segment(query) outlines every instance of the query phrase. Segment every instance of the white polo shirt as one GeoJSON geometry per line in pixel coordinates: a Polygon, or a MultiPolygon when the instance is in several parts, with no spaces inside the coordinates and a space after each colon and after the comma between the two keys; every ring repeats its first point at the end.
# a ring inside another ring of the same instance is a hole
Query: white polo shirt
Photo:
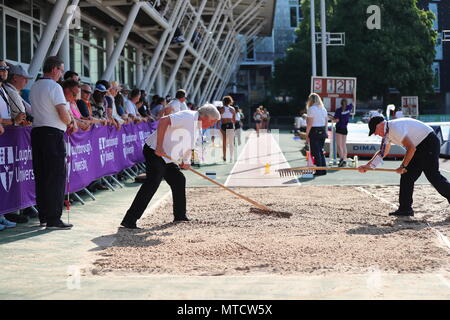
{"type": "MultiPolygon", "coordinates": [[[[200,135],[200,129],[198,121],[199,115],[197,111],[185,110],[169,115],[172,124],[168,127],[163,140],[163,151],[173,159],[179,162],[190,163],[191,159],[191,152],[188,151],[195,149],[195,144],[200,135]]],[[[151,149],[156,150],[157,142],[157,129],[146,139],[146,143],[151,149]]],[[[174,161],[164,158],[163,158],[166,163],[170,163],[174,161]]]]}
{"type": "Polygon", "coordinates": [[[389,125],[389,130],[387,138],[388,142],[391,143],[402,146],[402,140],[407,136],[412,142],[416,148],[430,133],[434,131],[430,126],[418,120],[410,118],[402,118],[389,121],[387,125],[385,123],[385,133],[389,125]]]}
{"type": "Polygon", "coordinates": [[[127,113],[132,115],[135,116],[136,116],[138,112],[136,106],[131,100],[127,99],[125,102],[126,110],[127,113]]]}
{"type": "Polygon", "coordinates": [[[312,127],[322,127],[327,126],[328,122],[328,117],[327,110],[322,106],[317,105],[313,105],[308,108],[307,113],[308,118],[313,118],[312,127]]]}
{"type": "Polygon", "coordinates": [[[172,107],[173,109],[173,113],[175,113],[181,111],[188,110],[187,104],[185,102],[181,102],[177,99],[175,99],[170,102],[170,103],[167,104],[166,108],[168,107],[172,107]]]}
{"type": "Polygon", "coordinates": [[[32,85],[30,93],[30,100],[32,108],[33,123],[33,127],[42,127],[44,126],[56,128],[65,132],[67,128],[66,124],[61,120],[57,111],[56,106],[61,104],[65,105],[66,110],[69,112],[69,106],[66,102],[62,87],[58,83],[51,79],[40,79],[32,85]]]}

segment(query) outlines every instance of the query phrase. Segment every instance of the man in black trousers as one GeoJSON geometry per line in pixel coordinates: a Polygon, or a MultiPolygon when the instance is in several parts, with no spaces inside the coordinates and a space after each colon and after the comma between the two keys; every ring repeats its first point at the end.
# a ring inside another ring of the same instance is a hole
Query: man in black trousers
{"type": "Polygon", "coordinates": [[[122,221],[121,226],[131,229],[139,229],[136,225],[137,220],[141,217],[159,186],[163,178],[164,178],[171,188],[173,199],[173,206],[174,222],[190,221],[186,215],[185,177],[180,169],[187,169],[190,167],[192,151],[195,147],[195,142],[201,133],[200,128],[205,129],[210,127],[220,120],[220,114],[215,106],[210,104],[206,104],[197,111],[188,110],[177,112],[161,118],[157,130],[152,133],[147,139],[143,151],[146,161],[146,173],[147,177],[137,194],[131,206],[122,221]],[[172,161],[163,156],[167,155],[181,165],[179,166],[172,161]]]}
{"type": "Polygon", "coordinates": [[[35,179],[36,199],[41,225],[50,230],[61,230],[70,229],[73,225],[64,223],[61,219],[64,199],[66,176],[65,160],[66,154],[64,134],[68,127],[72,127],[72,131],[76,131],[76,126],[69,112],[69,106],[66,101],[62,87],[57,83],[64,73],[64,62],[59,58],[55,56],[46,58],[43,68],[44,76],[35,82],[31,88],[30,95],[33,123],[33,128],[31,132],[31,138],[33,165],[35,179]]]}
{"type": "Polygon", "coordinates": [[[396,169],[397,173],[401,174],[400,184],[399,205],[399,209],[389,214],[392,216],[413,216],[414,214],[412,207],[413,199],[414,184],[423,172],[428,180],[438,192],[450,202],[450,184],[445,177],[440,174],[439,169],[440,141],[432,128],[423,122],[409,118],[404,118],[388,121],[383,118],[378,116],[370,119],[369,124],[369,136],[374,133],[383,138],[380,149],[367,164],[358,168],[360,172],[366,172],[368,168],[374,168],[382,164],[382,158],[388,155],[391,143],[402,146],[406,149],[406,153],[400,167],[396,169]]]}

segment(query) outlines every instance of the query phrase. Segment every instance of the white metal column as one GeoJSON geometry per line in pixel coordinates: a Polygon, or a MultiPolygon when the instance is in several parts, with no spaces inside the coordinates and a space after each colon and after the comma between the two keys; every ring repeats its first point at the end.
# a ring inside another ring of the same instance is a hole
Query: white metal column
{"type": "Polygon", "coordinates": [[[198,57],[196,57],[186,80],[187,86],[186,88],[189,94],[193,94],[189,92],[192,89],[193,83],[192,83],[195,79],[196,74],[197,74],[200,67],[201,61],[205,55],[205,49],[210,45],[213,40],[211,33],[214,32],[219,20],[219,17],[223,15],[225,4],[223,0],[217,7],[206,30],[206,34],[205,38],[200,45],[198,52],[198,57]]]}
{"type": "MultiPolygon", "coordinates": [[[[56,56],[64,40],[68,33],[70,24],[74,17],[77,10],[77,5],[78,7],[79,0],[72,0],[71,6],[70,6],[66,9],[61,22],[61,26],[57,34],[56,39],[52,48],[49,53],[49,56],[56,56]]],[[[66,67],[66,69],[70,69],[68,68],[66,67]]]]}
{"type": "Polygon", "coordinates": [[[216,73],[210,75],[207,83],[204,88],[199,100],[204,101],[207,94],[212,87],[212,90],[220,79],[224,79],[223,67],[228,61],[227,61],[229,57],[229,53],[234,47],[233,43],[236,39],[235,38],[233,42],[233,36],[236,36],[236,32],[232,31],[227,35],[230,37],[227,37],[228,41],[224,41],[222,48],[225,48],[224,54],[222,58],[217,59],[213,67],[216,73]]]}
{"type": "Polygon", "coordinates": [[[28,72],[33,78],[28,82],[27,88],[31,88],[31,84],[32,85],[45,58],[45,56],[51,44],[51,42],[57,29],[59,23],[64,13],[69,0],[60,0],[56,2],[56,3],[40,40],[29,67],[28,72]]]}
{"type": "MultiPolygon", "coordinates": [[[[161,97],[163,94],[163,92],[165,92],[164,82],[163,80],[163,76],[162,72],[160,72],[157,74],[156,85],[156,94],[160,95],[161,97]]],[[[149,92],[151,89],[152,88],[149,88],[149,92]]]]}
{"type": "MultiPolygon", "coordinates": [[[[188,1],[179,0],[177,3],[179,5],[178,10],[174,10],[173,16],[174,18],[173,22],[171,25],[172,29],[168,33],[165,39],[165,44],[163,41],[163,46],[159,54],[156,58],[158,59],[154,62],[154,68],[149,68],[148,73],[149,81],[145,84],[144,88],[146,87],[151,88],[153,85],[158,73],[161,72],[161,67],[171,43],[173,37],[175,33],[176,29],[182,20],[182,19],[187,8],[188,1]]],[[[151,67],[153,66],[153,57],[151,63],[151,67]]]]}
{"type": "Polygon", "coordinates": [[[143,77],[143,50],[142,45],[140,46],[138,46],[136,50],[136,71],[137,69],[136,77],[137,83],[140,83],[142,81],[143,77]]]}
{"type": "Polygon", "coordinates": [[[121,34],[118,40],[113,52],[111,56],[108,60],[105,71],[103,72],[102,79],[107,80],[107,81],[111,80],[115,69],[116,64],[125,45],[130,32],[132,28],[142,4],[138,2],[133,5],[133,6],[128,16],[127,22],[124,26],[121,34]]]}
{"type": "MultiPolygon", "coordinates": [[[[228,65],[230,70],[235,67],[229,62],[233,61],[231,52],[235,51],[240,54],[241,50],[239,43],[245,43],[236,39],[238,33],[233,33],[234,37],[235,45],[227,45],[227,50],[224,58],[222,61],[218,61],[221,65],[216,67],[219,71],[223,76],[222,81],[218,88],[224,87],[227,83],[226,76],[227,72],[226,67],[228,65]]],[[[256,25],[250,29],[243,37],[247,43],[247,39],[252,37],[260,31],[263,25],[254,24],[256,25]]],[[[217,77],[213,80],[210,91],[211,92],[205,91],[205,95],[202,96],[202,99],[206,99],[220,80],[221,79],[217,77]]],[[[221,95],[221,91],[225,90],[224,89],[218,89],[216,92],[215,98],[219,99],[218,95],[221,95]]]]}
{"type": "MultiPolygon", "coordinates": [[[[240,43],[236,42],[235,56],[236,58],[227,59],[222,67],[225,73],[226,62],[227,64],[229,60],[230,61],[234,61],[233,62],[229,64],[229,73],[225,76],[225,80],[223,80],[221,84],[220,84],[215,97],[217,99],[219,99],[220,95],[223,95],[224,90],[225,90],[231,76],[234,71],[232,70],[237,68],[238,60],[242,50],[239,48],[239,44],[240,43]]],[[[263,26],[263,24],[256,24],[254,25],[256,26],[249,30],[248,31],[246,35],[244,35],[245,41],[250,38],[254,37],[255,35],[259,33],[263,26]]],[[[216,82],[216,84],[218,80],[217,78],[216,82]]]]}
{"type": "Polygon", "coordinates": [[[165,56],[166,51],[162,52],[167,40],[169,36],[175,28],[174,25],[176,19],[183,0],[178,0],[175,5],[172,14],[169,19],[167,29],[166,27],[158,43],[151,60],[149,65],[139,86],[142,88],[150,90],[153,84],[150,85],[150,78],[155,69],[155,67],[159,60],[161,55],[165,56]]]}
{"type": "MultiPolygon", "coordinates": [[[[217,45],[223,33],[225,27],[228,21],[229,17],[225,15],[225,18],[220,29],[216,38],[214,41],[213,45],[215,48],[215,50],[209,50],[208,54],[207,52],[206,63],[210,63],[214,53],[216,53],[219,58],[222,53],[221,52],[222,47],[223,49],[223,45],[220,49],[217,45]],[[215,52],[217,49],[217,53],[215,52]]],[[[196,95],[197,95],[199,87],[206,73],[207,69],[208,68],[204,67],[198,79],[198,81],[193,93],[193,100],[196,95]]],[[[217,70],[215,69],[213,67],[213,70],[217,70]]]]}
{"type": "MultiPolygon", "coordinates": [[[[207,2],[207,0],[202,0],[202,2],[200,6],[197,11],[195,19],[189,32],[183,44],[183,47],[181,51],[173,68],[167,84],[166,86],[166,90],[171,87],[174,82],[179,69],[184,58],[190,42],[200,20],[202,14],[207,2]]],[[[166,91],[165,94],[166,95],[168,91],[166,91]]]]}
{"type": "Polygon", "coordinates": [[[112,29],[110,29],[109,32],[106,33],[106,58],[108,61],[111,57],[114,50],[114,33],[112,29]]]}
{"type": "Polygon", "coordinates": [[[69,30],[66,30],[65,35],[58,54],[60,58],[64,61],[65,69],[67,70],[71,70],[70,59],[70,41],[69,30]]]}

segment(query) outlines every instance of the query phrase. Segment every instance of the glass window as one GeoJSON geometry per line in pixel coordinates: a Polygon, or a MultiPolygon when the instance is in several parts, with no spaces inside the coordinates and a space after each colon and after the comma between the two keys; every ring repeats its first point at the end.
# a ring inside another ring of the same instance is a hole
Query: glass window
{"type": "Polygon", "coordinates": [[[33,55],[35,51],[36,52],[37,47],[41,37],[41,25],[37,23],[33,23],[33,55]]]}
{"type": "Polygon", "coordinates": [[[127,83],[132,87],[134,87],[136,83],[135,79],[136,69],[136,64],[132,63],[128,63],[128,76],[127,83]]]}
{"type": "Polygon", "coordinates": [[[438,4],[434,3],[430,3],[429,6],[429,11],[433,12],[435,16],[435,18],[433,28],[434,30],[438,30],[439,23],[438,18],[438,4]]]}
{"type": "Polygon", "coordinates": [[[440,89],[440,66],[439,62],[434,62],[432,68],[433,68],[433,72],[434,76],[433,86],[436,91],[439,91],[440,89]]]}
{"type": "Polygon", "coordinates": [[[297,12],[297,7],[290,7],[290,24],[292,28],[296,28],[298,23],[297,12]]]}
{"type": "Polygon", "coordinates": [[[18,61],[18,48],[17,19],[12,17],[8,15],[5,15],[6,19],[6,45],[6,58],[10,60],[17,61],[18,61]]]}
{"type": "Polygon", "coordinates": [[[74,63],[75,64],[71,65],[71,69],[80,75],[82,75],[82,45],[79,43],[75,41],[74,46],[74,63]]]}
{"type": "Polygon", "coordinates": [[[247,43],[247,59],[252,60],[254,60],[254,43],[253,39],[250,39],[247,43]]]}
{"type": "Polygon", "coordinates": [[[70,69],[73,69],[75,64],[75,56],[74,43],[74,39],[71,35],[69,39],[70,57],[70,69]]]}
{"type": "Polygon", "coordinates": [[[28,23],[24,21],[20,21],[20,42],[21,58],[21,62],[27,64],[31,63],[31,54],[32,56],[31,47],[31,24],[28,23]]]}
{"type": "Polygon", "coordinates": [[[40,20],[41,20],[41,7],[36,3],[35,2],[37,1],[34,1],[32,9],[32,14],[33,18],[40,20]]]}
{"type": "Polygon", "coordinates": [[[89,78],[90,76],[90,51],[88,46],[82,46],[83,50],[83,61],[82,59],[83,65],[83,76],[89,78]]]}
{"type": "Polygon", "coordinates": [[[5,6],[20,12],[29,16],[31,15],[31,0],[4,0],[3,2],[5,6]]]}
{"type": "Polygon", "coordinates": [[[122,83],[128,83],[125,80],[125,65],[124,61],[120,61],[120,67],[119,65],[120,71],[120,75],[119,82],[122,83]]]}
{"type": "Polygon", "coordinates": [[[99,76],[98,73],[98,49],[94,47],[89,47],[89,54],[90,78],[92,82],[96,82],[97,81],[99,76]]]}
{"type": "Polygon", "coordinates": [[[436,53],[435,60],[442,60],[443,58],[443,46],[442,37],[442,33],[439,33],[437,38],[436,45],[435,50],[436,48],[436,53]]]}

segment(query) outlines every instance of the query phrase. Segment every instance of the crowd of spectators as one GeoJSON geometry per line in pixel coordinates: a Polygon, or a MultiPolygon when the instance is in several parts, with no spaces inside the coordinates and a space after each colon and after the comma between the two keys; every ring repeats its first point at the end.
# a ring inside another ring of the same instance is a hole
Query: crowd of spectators
{"type": "MultiPolygon", "coordinates": [[[[192,103],[187,103],[186,91],[178,90],[174,100],[170,96],[162,97],[154,94],[150,100],[145,91],[137,88],[131,89],[114,81],[99,80],[95,84],[83,83],[79,75],[73,71],[64,72],[64,64],[58,57],[48,57],[43,67],[44,74],[37,79],[30,90],[25,88],[32,77],[19,65],[10,65],[0,60],[0,136],[8,126],[32,126],[32,149],[49,150],[61,143],[64,132],[71,134],[79,130],[88,131],[94,126],[110,125],[119,130],[123,124],[159,121],[161,117],[179,110],[197,109],[192,103]],[[46,141],[45,135],[52,135],[58,133],[57,141],[46,141]]],[[[63,187],[56,170],[56,177],[46,176],[49,164],[55,168],[63,166],[62,162],[65,161],[65,152],[61,150],[54,150],[58,157],[48,158],[48,154],[33,154],[33,164],[37,193],[37,205],[39,215],[29,207],[19,214],[11,213],[0,217],[0,229],[14,227],[16,223],[26,223],[30,217],[39,217],[41,224],[53,229],[63,229],[72,227],[60,221],[63,201],[61,194],[63,187]],[[48,183],[53,184],[51,188],[45,187],[48,183]],[[56,206],[48,203],[58,203],[56,206]]],[[[101,181],[95,181],[88,187],[90,191],[107,189],[101,181]]]]}

